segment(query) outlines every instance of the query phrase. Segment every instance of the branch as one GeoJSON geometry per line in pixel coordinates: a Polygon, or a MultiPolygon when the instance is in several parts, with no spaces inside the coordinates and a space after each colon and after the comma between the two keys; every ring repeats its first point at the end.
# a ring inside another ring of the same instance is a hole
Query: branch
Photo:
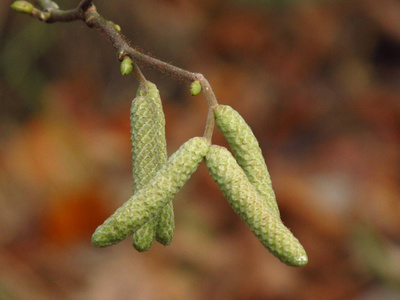
{"type": "MultiPolygon", "coordinates": [[[[198,80],[200,83],[208,105],[210,109],[208,116],[205,132],[205,136],[210,139],[214,128],[214,122],[212,109],[218,105],[217,99],[209,83],[201,73],[194,73],[180,68],[160,60],[156,59],[137,50],[132,46],[121,32],[119,26],[101,16],[92,2],[94,0],[82,0],[76,8],[71,10],[60,10],[58,5],[54,2],[50,0],[37,0],[38,4],[43,8],[43,11],[33,8],[31,15],[47,23],[62,22],[68,22],[78,20],[84,21],[90,28],[94,28],[101,32],[111,43],[113,47],[117,50],[120,61],[125,57],[128,56],[136,63],[142,64],[150,68],[158,71],[175,79],[190,82],[198,80]]],[[[134,69],[138,69],[136,65],[134,69]]]]}

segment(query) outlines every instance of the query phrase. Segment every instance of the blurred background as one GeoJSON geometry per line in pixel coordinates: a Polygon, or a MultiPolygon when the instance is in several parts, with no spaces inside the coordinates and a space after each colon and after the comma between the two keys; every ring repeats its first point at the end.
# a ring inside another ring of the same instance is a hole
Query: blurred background
{"type": "MultiPolygon", "coordinates": [[[[112,247],[99,249],[92,246],[90,240],[95,228],[131,196],[132,183],[129,123],[129,108],[138,86],[133,76],[121,77],[117,54],[105,38],[81,22],[47,24],[9,10],[10,0],[0,2],[0,299],[344,299],[400,299],[400,2],[396,0],[325,1],[299,0],[230,0],[136,0],[95,1],[100,14],[121,26],[124,34],[144,52],[183,68],[204,74],[211,84],[220,103],[232,106],[242,114],[258,138],[270,172],[284,222],[302,242],[309,256],[309,264],[302,268],[287,267],[268,252],[233,211],[202,165],[174,200],[176,231],[172,245],[167,247],[156,244],[146,253],[135,252],[128,239],[112,247]]],[[[207,110],[204,96],[191,97],[188,85],[143,67],[144,75],[160,89],[166,114],[168,150],[170,155],[187,139],[203,133],[207,110]]],[[[62,9],[74,8],[79,1],[58,1],[62,9]]],[[[217,144],[228,145],[216,130],[213,141],[217,144]]]]}

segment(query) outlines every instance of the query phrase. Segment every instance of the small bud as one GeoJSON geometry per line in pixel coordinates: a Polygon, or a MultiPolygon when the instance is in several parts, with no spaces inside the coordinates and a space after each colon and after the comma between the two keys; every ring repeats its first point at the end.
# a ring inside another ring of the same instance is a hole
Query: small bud
{"type": "Polygon", "coordinates": [[[115,22],[109,21],[108,21],[113,27],[113,28],[119,32],[121,31],[121,27],[117,24],[113,23],[115,22]]]}
{"type": "Polygon", "coordinates": [[[18,12],[29,14],[31,14],[34,8],[34,6],[30,3],[26,1],[16,1],[11,4],[11,8],[18,12]]]}
{"type": "Polygon", "coordinates": [[[123,75],[127,75],[131,73],[133,69],[132,62],[131,58],[130,58],[127,56],[126,56],[121,63],[120,70],[121,68],[121,74],[123,75]]]}
{"type": "Polygon", "coordinates": [[[191,82],[190,89],[191,95],[195,96],[199,94],[202,90],[202,88],[200,82],[198,80],[191,82]]]}

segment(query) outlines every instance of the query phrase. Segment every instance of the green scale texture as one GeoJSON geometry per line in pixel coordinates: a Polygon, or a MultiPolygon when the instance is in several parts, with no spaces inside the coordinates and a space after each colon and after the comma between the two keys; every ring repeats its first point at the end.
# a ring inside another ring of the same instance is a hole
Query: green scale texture
{"type": "Polygon", "coordinates": [[[250,182],[253,184],[257,191],[266,201],[271,210],[279,217],[280,217],[279,209],[276,200],[275,194],[272,188],[272,184],[268,170],[258,142],[251,129],[238,112],[226,105],[219,105],[214,110],[216,124],[228,142],[233,152],[238,163],[242,167],[250,182]]]}
{"type": "MultiPolygon", "coordinates": [[[[134,186],[134,192],[138,191],[150,181],[159,169],[159,152],[160,152],[157,133],[159,123],[155,118],[155,106],[150,97],[142,96],[138,96],[132,101],[131,112],[131,133],[132,159],[134,186]]],[[[153,244],[155,239],[157,218],[153,218],[134,233],[132,243],[136,250],[143,252],[149,250],[153,244]]]]}
{"type": "Polygon", "coordinates": [[[145,186],[135,193],[132,197],[101,225],[98,227],[92,237],[92,244],[99,247],[104,247],[112,245],[124,239],[137,230],[144,224],[156,216],[159,212],[174,196],[183,186],[197,168],[200,163],[209,150],[210,143],[207,139],[200,137],[195,137],[185,143],[169,158],[167,162],[145,186]]]}
{"type": "MultiPolygon", "coordinates": [[[[155,119],[157,122],[157,130],[156,132],[159,150],[158,153],[158,160],[160,169],[164,165],[167,160],[167,151],[165,129],[165,118],[159,91],[154,83],[147,81],[148,97],[150,97],[154,104],[155,115],[155,119]]],[[[173,205],[170,201],[160,212],[156,225],[156,240],[160,243],[164,245],[169,245],[172,241],[173,236],[175,227],[174,220],[174,216],[173,205]]],[[[146,95],[146,92],[140,89],[138,89],[137,95],[146,95]]]]}
{"type": "Polygon", "coordinates": [[[245,222],[267,249],[283,262],[291,266],[304,266],[308,261],[307,255],[303,247],[290,231],[281,221],[257,192],[235,159],[227,149],[223,147],[212,145],[206,157],[206,165],[213,179],[218,185],[234,210],[245,222]]]}
{"type": "MultiPolygon", "coordinates": [[[[150,181],[156,173],[167,161],[167,154],[165,132],[165,117],[163,112],[161,100],[159,92],[155,84],[147,81],[147,93],[139,88],[137,94],[137,98],[132,102],[131,111],[131,131],[132,153],[132,159],[134,183],[134,192],[138,191],[150,181]]],[[[150,220],[139,229],[132,235],[132,244],[138,251],[143,252],[149,250],[156,238],[161,244],[168,245],[171,243],[174,231],[174,215],[172,201],[162,209],[157,217],[150,220]]]]}

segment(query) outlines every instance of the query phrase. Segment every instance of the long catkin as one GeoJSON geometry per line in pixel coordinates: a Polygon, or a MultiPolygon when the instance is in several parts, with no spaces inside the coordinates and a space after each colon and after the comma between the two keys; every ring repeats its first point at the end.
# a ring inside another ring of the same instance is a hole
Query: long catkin
{"type": "MultiPolygon", "coordinates": [[[[159,169],[159,150],[157,130],[158,124],[155,119],[154,110],[154,104],[149,96],[138,96],[132,101],[131,110],[131,135],[133,178],[133,189],[134,193],[146,185],[154,176],[159,169]]],[[[150,220],[135,232],[132,234],[132,244],[137,251],[142,252],[149,250],[155,241],[157,217],[150,220]]]]}
{"type": "MultiPolygon", "coordinates": [[[[143,187],[154,177],[156,173],[167,161],[167,156],[165,132],[165,119],[159,92],[155,84],[147,81],[147,91],[138,88],[137,96],[132,103],[131,110],[131,131],[132,153],[132,160],[134,183],[134,193],[143,187]]],[[[135,232],[132,234],[132,244],[139,252],[148,251],[156,239],[166,245],[170,244],[173,236],[174,228],[174,218],[172,202],[162,208],[158,216],[150,220],[135,232]]]]}
{"type": "Polygon", "coordinates": [[[168,203],[187,181],[208,152],[211,143],[205,138],[201,137],[195,137],[186,142],[169,158],[167,162],[145,186],[136,193],[122,206],[100,226],[96,230],[92,237],[92,244],[99,247],[104,247],[112,245],[119,242],[134,232],[144,224],[156,216],[163,207],[168,203]]]}
{"type": "Polygon", "coordinates": [[[212,145],[205,159],[207,167],[214,181],[216,182],[234,210],[244,221],[267,249],[283,262],[292,266],[304,266],[308,261],[307,254],[302,246],[299,242],[293,235],[288,228],[284,226],[279,217],[271,211],[269,207],[250,182],[243,170],[238,164],[236,160],[227,149],[216,145],[212,145]]]}
{"type": "Polygon", "coordinates": [[[214,109],[214,113],[216,124],[228,142],[233,152],[238,163],[242,168],[250,181],[256,189],[257,191],[266,201],[271,210],[279,217],[280,217],[279,209],[276,200],[275,194],[272,188],[272,184],[268,170],[258,142],[251,129],[239,113],[229,106],[225,105],[219,105],[214,109]]]}
{"type": "MultiPolygon", "coordinates": [[[[156,133],[159,150],[158,151],[158,157],[157,157],[160,169],[163,166],[167,160],[167,148],[166,144],[165,123],[166,123],[159,91],[154,83],[147,81],[147,87],[148,97],[153,100],[154,106],[155,119],[157,122],[157,128],[156,133]]],[[[169,245],[172,241],[175,226],[174,221],[174,216],[173,205],[171,201],[161,210],[157,219],[156,228],[156,240],[160,243],[164,245],[169,245]]],[[[138,95],[144,95],[145,91],[138,89],[138,95]]]]}

